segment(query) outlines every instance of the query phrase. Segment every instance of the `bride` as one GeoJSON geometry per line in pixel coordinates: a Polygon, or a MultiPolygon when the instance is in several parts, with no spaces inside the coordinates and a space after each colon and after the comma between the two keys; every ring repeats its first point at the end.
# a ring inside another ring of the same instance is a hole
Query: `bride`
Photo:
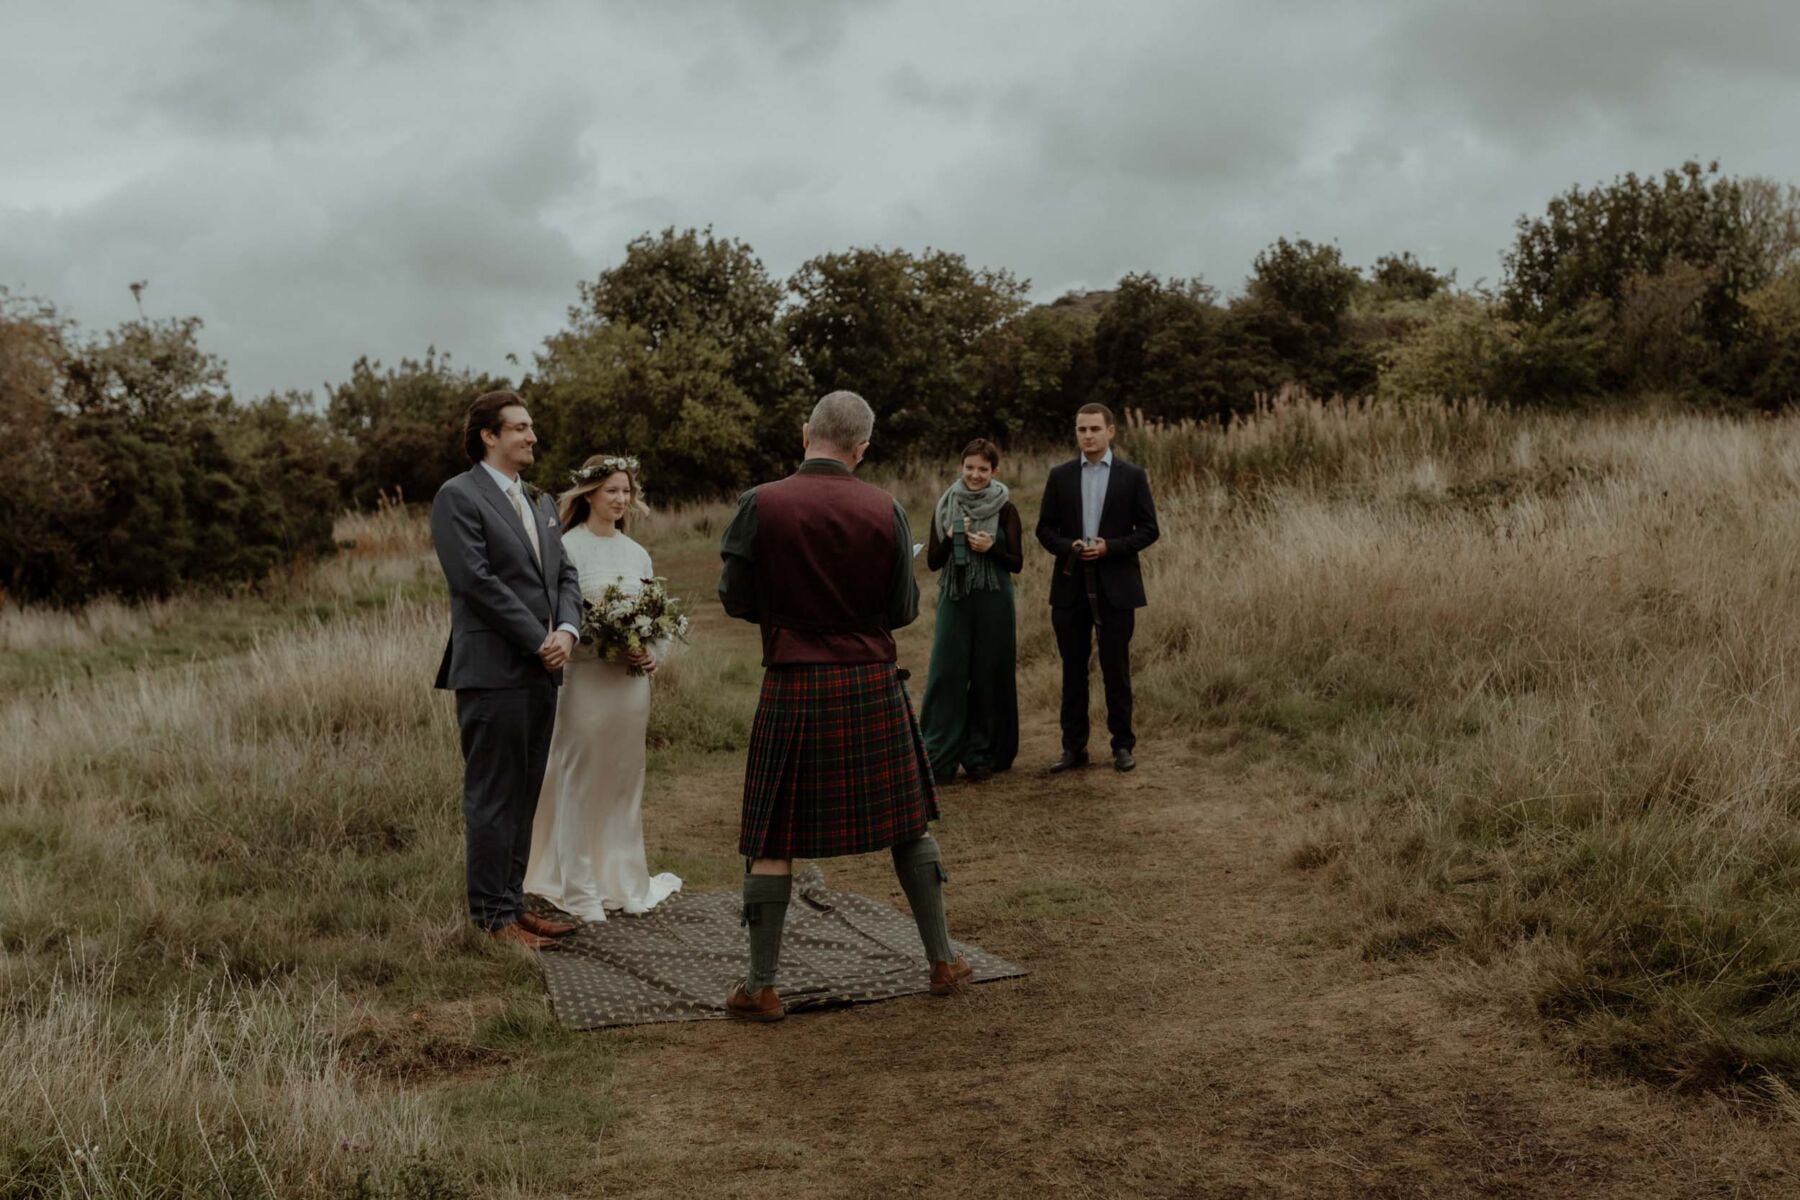
{"type": "MultiPolygon", "coordinates": [[[[649,875],[641,819],[651,682],[648,675],[629,676],[626,662],[605,662],[589,647],[579,647],[565,669],[544,782],[534,821],[525,890],[586,921],[605,921],[608,912],[645,913],[683,885],[674,873],[649,875]]],[[[582,596],[593,601],[612,583],[631,593],[653,574],[650,555],[624,532],[634,511],[644,511],[638,499],[636,458],[595,455],[573,474],[574,485],[558,499],[564,554],[578,567],[582,596]]],[[[655,670],[660,649],[633,654],[631,662],[648,673],[655,670]]]]}

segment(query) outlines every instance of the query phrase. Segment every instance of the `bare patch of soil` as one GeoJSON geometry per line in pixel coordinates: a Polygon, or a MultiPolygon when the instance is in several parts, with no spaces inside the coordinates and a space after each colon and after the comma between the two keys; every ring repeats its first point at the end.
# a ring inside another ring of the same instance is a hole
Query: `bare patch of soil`
{"type": "MultiPolygon", "coordinates": [[[[1122,776],[1103,766],[1054,780],[1037,773],[1055,752],[1053,730],[1043,720],[1029,726],[1019,767],[987,784],[946,788],[939,836],[946,850],[952,930],[1032,969],[1029,979],[985,985],[954,1001],[919,997],[750,1027],[722,1023],[655,1026],[605,1034],[621,1053],[612,1095],[625,1114],[604,1133],[596,1189],[607,1196],[948,1196],[1351,1197],[1782,1196],[1800,1192],[1800,1134],[1791,1124],[1584,1074],[1492,1006],[1456,1004],[1431,964],[1366,962],[1353,947],[1320,939],[1338,899],[1321,873],[1293,861],[1303,799],[1290,775],[1274,767],[1248,769],[1193,745],[1145,743],[1137,772],[1122,776]]],[[[723,757],[660,785],[647,808],[653,846],[728,845],[735,835],[738,771],[723,757]]],[[[883,855],[824,863],[832,884],[904,904],[883,855]]]]}
{"type": "Polygon", "coordinates": [[[365,1015],[343,1035],[343,1049],[347,1060],[375,1077],[411,1086],[443,1085],[487,1073],[508,1062],[508,1054],[475,1043],[472,1034],[484,1007],[468,1001],[419,1007],[401,1013],[365,1015]]]}

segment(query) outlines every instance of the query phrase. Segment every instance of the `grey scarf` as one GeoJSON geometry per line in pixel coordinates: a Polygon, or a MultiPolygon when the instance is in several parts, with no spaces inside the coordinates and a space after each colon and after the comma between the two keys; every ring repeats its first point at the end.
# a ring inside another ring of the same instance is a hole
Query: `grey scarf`
{"type": "MultiPolygon", "coordinates": [[[[970,491],[959,477],[939,498],[934,517],[940,537],[951,543],[960,529],[994,535],[998,539],[1000,513],[1009,500],[1009,489],[996,478],[982,491],[970,491]]],[[[1002,580],[999,569],[988,554],[969,553],[966,565],[957,563],[953,546],[952,555],[940,575],[940,595],[959,600],[973,591],[1000,589],[1002,580]]]]}

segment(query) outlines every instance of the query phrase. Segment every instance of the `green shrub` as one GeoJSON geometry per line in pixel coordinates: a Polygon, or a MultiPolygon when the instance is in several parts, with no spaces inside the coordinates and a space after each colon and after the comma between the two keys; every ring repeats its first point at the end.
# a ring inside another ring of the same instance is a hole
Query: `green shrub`
{"type": "Polygon", "coordinates": [[[451,367],[451,358],[432,347],[422,360],[403,359],[398,367],[383,370],[381,364],[362,357],[353,365],[350,379],[331,388],[326,413],[332,429],[355,445],[355,455],[342,481],[342,498],[359,507],[372,507],[382,495],[417,503],[429,503],[444,480],[469,468],[461,437],[464,419],[471,401],[482,393],[512,386],[506,379],[451,367]]]}
{"type": "Polygon", "coordinates": [[[234,403],[225,385],[224,364],[198,346],[198,320],[131,321],[100,337],[86,338],[49,308],[0,297],[0,460],[18,485],[0,491],[0,591],[24,599],[68,604],[105,592],[128,598],[167,595],[185,584],[252,584],[288,562],[329,553],[337,498],[331,468],[335,452],[321,421],[290,398],[271,398],[250,407],[234,403]]]}
{"type": "Polygon", "coordinates": [[[1434,400],[1466,400],[1489,395],[1497,366],[1517,341],[1517,327],[1481,297],[1468,294],[1440,294],[1427,302],[1412,329],[1385,348],[1378,394],[1387,399],[1434,400]]]}

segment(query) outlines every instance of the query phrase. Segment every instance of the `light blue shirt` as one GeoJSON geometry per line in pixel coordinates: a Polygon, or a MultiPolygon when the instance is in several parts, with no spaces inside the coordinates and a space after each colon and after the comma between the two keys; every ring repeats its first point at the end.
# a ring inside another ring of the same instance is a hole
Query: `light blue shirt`
{"type": "MultiPolygon", "coordinates": [[[[522,486],[518,477],[507,475],[484,460],[480,464],[509,497],[515,490],[522,486]]],[[[531,506],[527,504],[527,510],[531,506]]]]}
{"type": "MultiPolygon", "coordinates": [[[[484,460],[480,464],[490,475],[509,499],[517,493],[530,520],[536,521],[536,507],[524,497],[522,490],[523,485],[521,480],[507,475],[484,460]]],[[[575,626],[565,622],[556,627],[558,632],[566,631],[579,640],[580,630],[575,626]]],[[[543,531],[537,530],[540,541],[543,535],[543,531]]]]}
{"type": "MultiPolygon", "coordinates": [[[[516,508],[522,508],[526,515],[525,520],[535,522],[536,516],[535,507],[524,495],[522,481],[516,477],[510,477],[484,460],[479,464],[486,470],[507,496],[509,503],[516,508]]],[[[540,535],[534,545],[542,542],[540,535]]],[[[529,533],[536,534],[537,530],[533,528],[529,533]]]]}
{"type": "Polygon", "coordinates": [[[1099,528],[1113,461],[1113,453],[1109,448],[1099,462],[1092,461],[1083,456],[1081,468],[1082,524],[1082,537],[1085,542],[1090,542],[1099,537],[1099,528]]]}

